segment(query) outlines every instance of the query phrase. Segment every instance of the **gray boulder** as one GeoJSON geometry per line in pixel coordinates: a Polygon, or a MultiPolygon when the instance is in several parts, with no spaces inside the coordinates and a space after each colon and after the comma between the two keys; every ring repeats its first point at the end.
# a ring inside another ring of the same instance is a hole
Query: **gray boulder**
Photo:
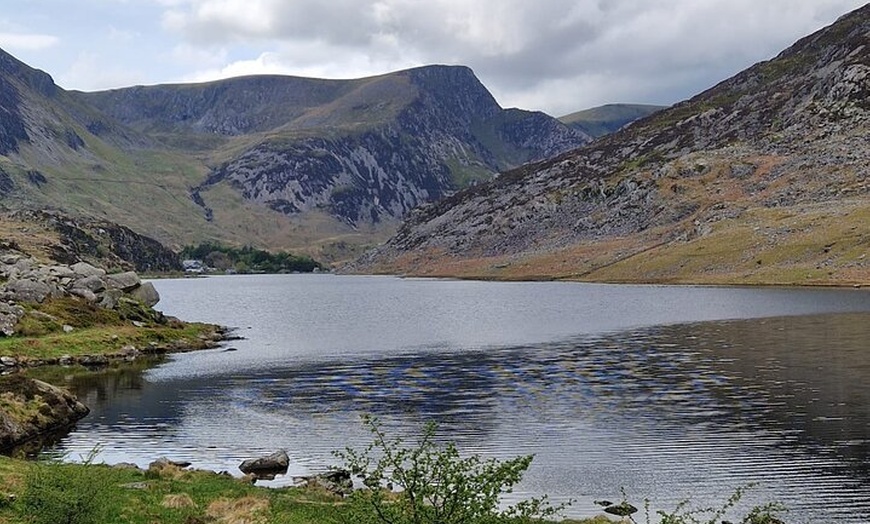
{"type": "Polygon", "coordinates": [[[138,287],[128,292],[129,296],[140,301],[148,307],[153,307],[159,302],[160,298],[159,294],[151,282],[144,282],[138,287]]]}
{"type": "Polygon", "coordinates": [[[105,309],[115,309],[118,305],[119,301],[124,293],[120,290],[116,289],[110,289],[105,291],[99,295],[99,306],[105,309]]]}
{"type": "Polygon", "coordinates": [[[24,309],[18,305],[12,305],[4,302],[0,302],[0,333],[6,336],[12,336],[15,332],[15,326],[25,313],[24,309]]]}
{"type": "Polygon", "coordinates": [[[94,292],[84,288],[74,288],[69,291],[70,295],[79,297],[91,303],[98,302],[99,298],[94,292]]]}
{"type": "Polygon", "coordinates": [[[64,279],[66,278],[73,279],[76,275],[75,271],[73,271],[70,267],[66,266],[48,266],[47,270],[49,274],[60,279],[64,279]]]}
{"type": "Polygon", "coordinates": [[[71,289],[85,289],[95,293],[99,293],[106,289],[106,284],[100,276],[94,275],[82,277],[73,282],[71,289]]]}
{"type": "Polygon", "coordinates": [[[319,487],[331,493],[344,497],[351,495],[353,492],[353,481],[349,471],[342,469],[335,469],[324,474],[308,477],[302,477],[301,479],[306,487],[319,487]]]}
{"type": "Polygon", "coordinates": [[[79,262],[69,267],[75,274],[81,277],[86,277],[93,276],[102,277],[106,275],[106,270],[99,268],[85,262],[79,262]]]}
{"type": "Polygon", "coordinates": [[[132,271],[121,273],[106,275],[106,287],[109,289],[118,289],[126,292],[134,290],[141,285],[141,281],[138,275],[132,271]]]}
{"type": "Polygon", "coordinates": [[[245,460],[238,467],[243,473],[250,474],[260,477],[286,473],[289,466],[289,457],[285,450],[279,450],[267,456],[245,460]]]}
{"type": "Polygon", "coordinates": [[[5,287],[6,294],[6,298],[15,302],[43,302],[48,296],[52,295],[53,289],[46,282],[28,279],[16,279],[8,282],[5,287]]]}

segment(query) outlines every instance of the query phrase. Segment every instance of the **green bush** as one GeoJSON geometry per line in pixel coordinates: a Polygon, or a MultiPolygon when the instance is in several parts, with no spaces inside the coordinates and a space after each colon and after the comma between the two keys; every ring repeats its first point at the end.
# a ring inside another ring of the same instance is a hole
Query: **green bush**
{"type": "Polygon", "coordinates": [[[474,523],[521,522],[552,517],[558,514],[566,505],[552,506],[543,498],[526,500],[503,509],[499,508],[500,497],[511,490],[519,482],[532,461],[533,456],[524,456],[505,461],[485,460],[475,455],[463,459],[453,443],[439,445],[433,441],[436,429],[434,424],[428,424],[422,436],[413,447],[404,447],[400,439],[388,439],[375,419],[367,417],[363,419],[373,435],[373,442],[360,452],[349,448],[336,454],[350,472],[362,478],[367,489],[356,490],[351,496],[349,514],[353,523],[407,524],[469,524],[474,523]]]}
{"type": "Polygon", "coordinates": [[[105,497],[110,487],[108,477],[98,467],[91,464],[96,451],[85,458],[86,467],[74,464],[63,463],[58,460],[44,460],[32,464],[25,478],[25,487],[18,502],[19,512],[33,524],[100,524],[108,521],[105,519],[108,503],[105,497]]]}

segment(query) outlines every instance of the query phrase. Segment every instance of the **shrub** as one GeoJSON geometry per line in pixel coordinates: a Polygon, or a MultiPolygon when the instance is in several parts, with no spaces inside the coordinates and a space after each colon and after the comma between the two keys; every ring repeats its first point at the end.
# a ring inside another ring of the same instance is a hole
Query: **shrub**
{"type": "Polygon", "coordinates": [[[91,464],[98,451],[94,450],[84,460],[86,467],[74,464],[63,463],[56,459],[44,460],[32,464],[25,478],[25,486],[18,503],[20,512],[34,524],[98,524],[106,522],[105,515],[107,503],[104,497],[109,487],[108,477],[91,464]]]}
{"type": "Polygon", "coordinates": [[[357,523],[410,524],[449,524],[492,523],[512,520],[521,522],[552,517],[558,514],[566,505],[552,506],[546,501],[546,497],[526,500],[501,510],[499,504],[501,495],[509,493],[520,480],[532,461],[533,456],[523,456],[504,461],[492,459],[485,460],[476,455],[462,459],[454,443],[439,445],[434,442],[436,427],[434,423],[428,424],[418,442],[413,447],[404,447],[400,439],[388,439],[376,419],[367,417],[363,420],[373,434],[373,442],[360,452],[349,448],[335,453],[344,463],[346,468],[361,478],[368,489],[357,490],[351,495],[350,518],[357,523]]]}
{"type": "MultiPolygon", "coordinates": [[[[726,514],[737,505],[750,486],[738,487],[726,501],[719,507],[706,507],[692,508],[688,500],[680,502],[672,512],[660,510],[656,512],[659,518],[658,524],[731,524],[730,521],[723,520],[726,514]]],[[[786,510],[781,504],[773,502],[751,508],[747,514],[740,519],[739,524],[783,524],[778,515],[786,510]]],[[[627,517],[631,522],[637,523],[631,515],[637,511],[635,507],[628,503],[624,489],[621,502],[617,504],[606,501],[594,501],[598,504],[605,507],[604,511],[609,513],[627,517]],[[625,512],[618,511],[629,507],[633,511],[625,512]]],[[[650,501],[645,499],[646,517],[646,524],[653,524],[650,518],[649,509],[650,501]]]]}

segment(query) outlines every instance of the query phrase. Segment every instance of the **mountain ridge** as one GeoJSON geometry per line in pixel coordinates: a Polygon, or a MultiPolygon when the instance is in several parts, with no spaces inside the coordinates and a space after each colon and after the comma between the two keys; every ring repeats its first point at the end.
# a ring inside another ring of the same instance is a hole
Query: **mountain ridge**
{"type": "Polygon", "coordinates": [[[870,5],[841,18],[835,24],[800,40],[773,59],[755,65],[684,102],[654,114],[573,152],[520,168],[413,213],[391,241],[360,260],[353,270],[484,278],[564,278],[621,281],[765,283],[848,283],[870,281],[867,253],[870,245],[868,198],[867,98],[870,75],[870,5]]]}
{"type": "Polygon", "coordinates": [[[173,246],[213,239],[239,245],[245,244],[341,258],[392,233],[401,218],[412,208],[491,177],[501,170],[577,147],[591,139],[542,113],[501,108],[468,67],[429,66],[361,79],[344,81],[275,76],[255,76],[206,83],[132,87],[97,93],[68,92],[55,85],[48,74],[31,68],[4,52],[0,56],[0,190],[5,208],[55,209],[123,224],[173,246]]]}

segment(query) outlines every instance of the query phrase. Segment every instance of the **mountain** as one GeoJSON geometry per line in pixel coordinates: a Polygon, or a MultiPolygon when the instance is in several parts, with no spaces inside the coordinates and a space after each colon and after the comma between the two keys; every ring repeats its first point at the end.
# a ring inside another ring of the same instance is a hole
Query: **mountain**
{"type": "Polygon", "coordinates": [[[581,149],[540,163],[524,166],[413,213],[389,242],[360,260],[351,270],[496,278],[562,278],[619,281],[761,283],[870,283],[870,148],[867,141],[870,120],[870,5],[799,41],[773,59],[755,65],[691,99],[654,114],[581,149]]]}
{"type": "Polygon", "coordinates": [[[118,121],[177,150],[189,151],[204,159],[209,174],[190,188],[190,196],[208,220],[220,220],[222,211],[212,195],[217,192],[235,192],[246,201],[281,215],[303,220],[309,216],[340,222],[325,230],[368,228],[393,231],[398,220],[418,205],[443,198],[461,188],[490,178],[500,171],[571,150],[591,140],[589,136],[564,125],[543,113],[502,108],[468,68],[455,66],[430,66],[358,80],[326,80],[278,76],[253,76],[202,84],[137,87],[94,93],[75,93],[78,98],[118,121]]]}
{"type": "Polygon", "coordinates": [[[596,138],[615,132],[626,125],[663,109],[667,106],[636,104],[608,104],[597,107],[580,111],[559,117],[559,121],[581,132],[596,138]]]}
{"type": "MultiPolygon", "coordinates": [[[[0,50],[0,207],[6,211],[25,210],[49,210],[62,211],[71,217],[87,217],[89,222],[108,222],[124,224],[136,232],[168,241],[181,239],[195,229],[207,236],[221,233],[202,219],[200,208],[186,197],[189,188],[206,176],[200,161],[170,150],[149,137],[130,128],[105,115],[76,96],[58,87],[47,73],[33,69],[0,50]]],[[[0,230],[4,237],[8,231],[0,230]]]]}
{"type": "Polygon", "coordinates": [[[326,80],[276,76],[254,76],[200,84],[141,86],[95,93],[69,92],[58,87],[49,76],[0,51],[0,206],[6,210],[51,209],[72,216],[117,223],[175,247],[211,239],[233,244],[297,251],[328,258],[343,259],[365,245],[388,238],[408,210],[492,177],[498,172],[574,149],[592,139],[542,113],[501,108],[468,67],[430,66],[358,80],[326,80]]]}

